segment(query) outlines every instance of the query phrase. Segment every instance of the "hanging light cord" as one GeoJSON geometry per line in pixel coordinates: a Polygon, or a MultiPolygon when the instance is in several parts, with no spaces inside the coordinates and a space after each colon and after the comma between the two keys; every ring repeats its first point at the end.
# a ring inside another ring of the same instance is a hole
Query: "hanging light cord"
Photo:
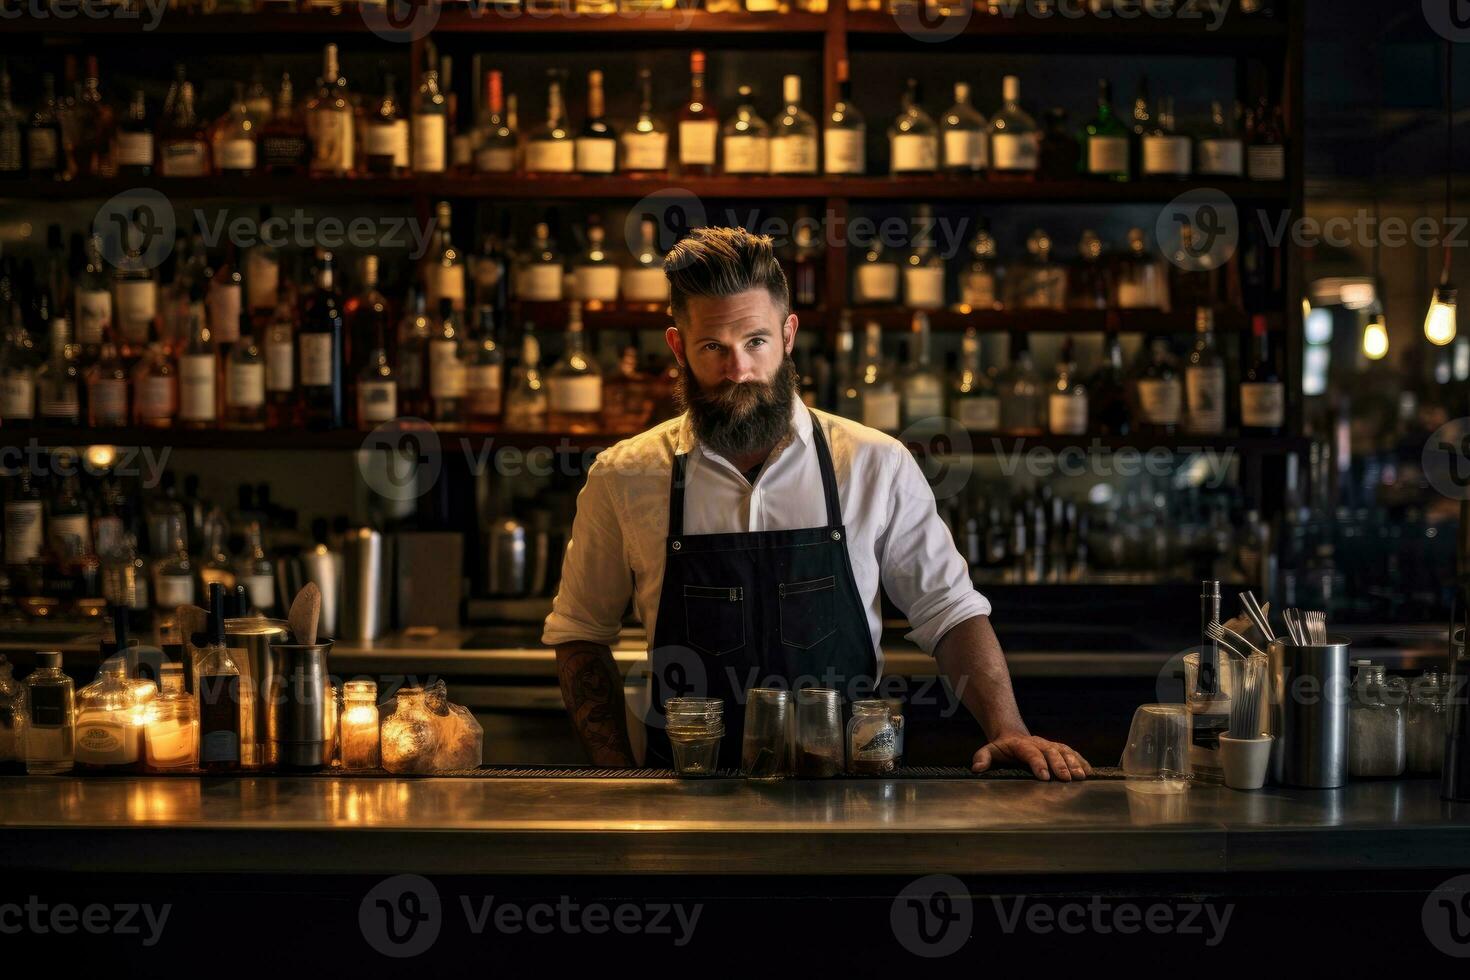
{"type": "MultiPolygon", "coordinates": [[[[1453,156],[1454,106],[1453,99],[1454,41],[1446,41],[1446,93],[1445,188],[1445,225],[1448,230],[1453,197],[1453,156]]],[[[1444,246],[1444,258],[1440,286],[1447,286],[1450,281],[1452,254],[1447,237],[1444,246]]]]}

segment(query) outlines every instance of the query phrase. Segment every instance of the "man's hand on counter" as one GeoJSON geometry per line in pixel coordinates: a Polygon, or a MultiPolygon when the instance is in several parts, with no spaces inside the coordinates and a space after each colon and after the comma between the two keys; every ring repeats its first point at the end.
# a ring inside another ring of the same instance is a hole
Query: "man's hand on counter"
{"type": "Polygon", "coordinates": [[[1037,779],[1048,780],[1054,775],[1060,781],[1082,780],[1093,773],[1092,767],[1081,755],[1067,745],[1024,733],[999,735],[975,752],[972,761],[972,772],[983,772],[1000,764],[1008,762],[1030,769],[1037,779]]]}

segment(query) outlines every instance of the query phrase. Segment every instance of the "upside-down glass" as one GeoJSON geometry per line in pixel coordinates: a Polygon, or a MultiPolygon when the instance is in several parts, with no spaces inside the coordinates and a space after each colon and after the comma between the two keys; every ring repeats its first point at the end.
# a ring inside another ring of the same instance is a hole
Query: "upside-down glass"
{"type": "Polygon", "coordinates": [[[1191,720],[1187,707],[1179,704],[1144,704],[1136,710],[1130,729],[1128,741],[1120,763],[1127,779],[1127,788],[1131,791],[1155,794],[1181,792],[1187,789],[1190,777],[1189,750],[1191,742],[1191,720]]]}
{"type": "Polygon", "coordinates": [[[810,778],[829,778],[840,774],[844,768],[844,754],[841,695],[839,691],[826,688],[806,688],[797,692],[796,716],[797,728],[797,758],[796,769],[798,776],[810,778]]]}
{"type": "Polygon", "coordinates": [[[792,728],[790,691],[765,687],[747,690],[742,751],[741,773],[751,780],[772,781],[786,778],[790,773],[790,751],[788,735],[792,728]]]}
{"type": "Polygon", "coordinates": [[[723,720],[723,700],[716,698],[670,698],[665,703],[666,729],[671,745],[676,776],[693,777],[711,775],[717,768],[721,741],[725,730],[723,720]]]}

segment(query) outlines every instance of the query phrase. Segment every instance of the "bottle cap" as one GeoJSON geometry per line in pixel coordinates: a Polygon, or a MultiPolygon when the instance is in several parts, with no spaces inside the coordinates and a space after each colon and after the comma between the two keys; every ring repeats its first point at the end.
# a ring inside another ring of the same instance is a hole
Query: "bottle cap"
{"type": "Polygon", "coordinates": [[[52,668],[59,669],[62,665],[62,653],[59,651],[43,651],[37,653],[37,662],[39,667],[44,668],[52,668]]]}

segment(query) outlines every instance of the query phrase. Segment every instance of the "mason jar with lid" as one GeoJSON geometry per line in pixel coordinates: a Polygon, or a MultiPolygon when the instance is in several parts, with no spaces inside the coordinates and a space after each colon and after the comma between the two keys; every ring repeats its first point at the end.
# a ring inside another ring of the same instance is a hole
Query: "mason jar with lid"
{"type": "Polygon", "coordinates": [[[860,775],[873,775],[891,773],[898,768],[898,737],[890,707],[885,699],[856,700],[852,705],[852,716],[848,724],[849,772],[860,775]]]}
{"type": "Polygon", "coordinates": [[[1410,687],[1406,723],[1407,771],[1416,774],[1439,774],[1443,765],[1448,707],[1448,679],[1438,668],[1429,668],[1410,687]]]}
{"type": "Polygon", "coordinates": [[[1399,678],[1387,676],[1384,666],[1366,663],[1360,665],[1354,680],[1349,719],[1349,770],[1351,776],[1361,778],[1397,777],[1404,772],[1406,761],[1405,687],[1399,678]]]}

